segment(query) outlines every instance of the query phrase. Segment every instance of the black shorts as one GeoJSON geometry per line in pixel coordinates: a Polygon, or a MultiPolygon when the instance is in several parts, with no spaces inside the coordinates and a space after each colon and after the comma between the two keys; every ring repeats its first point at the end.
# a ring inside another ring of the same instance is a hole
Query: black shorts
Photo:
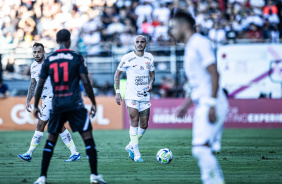
{"type": "Polygon", "coordinates": [[[80,108],[75,110],[58,113],[51,112],[49,122],[48,128],[48,132],[52,134],[59,134],[65,122],[66,123],[68,121],[71,128],[73,132],[77,131],[81,132],[85,132],[93,129],[90,121],[88,111],[84,108],[80,108]]]}

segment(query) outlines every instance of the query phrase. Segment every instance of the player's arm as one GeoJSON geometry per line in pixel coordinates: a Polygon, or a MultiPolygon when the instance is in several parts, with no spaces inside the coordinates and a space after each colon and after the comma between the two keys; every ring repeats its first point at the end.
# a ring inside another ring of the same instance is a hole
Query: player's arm
{"type": "Polygon", "coordinates": [[[120,75],[121,75],[123,71],[121,71],[117,69],[114,76],[114,80],[116,89],[116,97],[115,95],[116,102],[119,106],[120,105],[122,101],[122,98],[120,92],[120,75]]]}
{"type": "Polygon", "coordinates": [[[176,115],[178,118],[182,118],[186,115],[187,111],[192,104],[192,100],[191,100],[190,96],[186,98],[182,104],[178,107],[176,111],[176,115]]]}
{"type": "Polygon", "coordinates": [[[38,107],[39,102],[43,89],[45,81],[45,79],[41,78],[40,77],[38,84],[35,94],[34,107],[34,112],[33,112],[35,117],[38,119],[39,118],[38,116],[38,112],[40,115],[40,111],[38,107]]]}
{"type": "Polygon", "coordinates": [[[150,71],[149,74],[150,78],[149,76],[149,83],[147,92],[151,92],[152,90],[153,85],[155,81],[155,72],[154,71],[150,71]]]}
{"type": "Polygon", "coordinates": [[[210,122],[213,123],[216,121],[216,112],[215,107],[216,103],[217,93],[219,86],[218,81],[219,83],[219,75],[218,73],[216,64],[212,64],[207,67],[207,70],[211,76],[212,88],[211,105],[210,103],[209,118],[210,122]]]}
{"type": "Polygon", "coordinates": [[[29,87],[27,96],[26,105],[26,110],[29,112],[31,112],[30,107],[31,109],[31,105],[30,102],[34,95],[35,90],[37,83],[35,79],[36,78],[31,78],[30,86],[29,87]]]}

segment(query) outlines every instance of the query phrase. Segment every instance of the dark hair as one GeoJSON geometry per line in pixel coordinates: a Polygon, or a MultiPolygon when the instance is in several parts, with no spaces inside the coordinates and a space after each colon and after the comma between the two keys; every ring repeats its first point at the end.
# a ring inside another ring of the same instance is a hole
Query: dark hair
{"type": "Polygon", "coordinates": [[[63,42],[68,42],[70,40],[71,34],[69,30],[65,29],[61,29],[61,30],[57,32],[56,36],[56,40],[58,43],[63,42]]]}
{"type": "Polygon", "coordinates": [[[44,47],[42,43],[36,43],[38,42],[34,43],[33,47],[36,47],[41,46],[43,49],[44,52],[44,47]]]}
{"type": "Polygon", "coordinates": [[[191,28],[195,29],[195,24],[196,24],[195,20],[192,15],[188,12],[184,10],[179,10],[175,12],[172,18],[175,19],[181,20],[187,22],[191,27],[191,28]]]}

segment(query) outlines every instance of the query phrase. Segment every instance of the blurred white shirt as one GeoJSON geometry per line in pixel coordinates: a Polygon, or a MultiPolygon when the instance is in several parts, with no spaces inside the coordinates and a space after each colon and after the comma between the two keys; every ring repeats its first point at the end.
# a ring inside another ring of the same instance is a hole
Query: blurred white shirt
{"type": "Polygon", "coordinates": [[[224,42],[226,39],[226,33],[224,29],[219,29],[217,30],[213,28],[213,29],[210,30],[208,34],[209,39],[218,43],[224,42]]]}

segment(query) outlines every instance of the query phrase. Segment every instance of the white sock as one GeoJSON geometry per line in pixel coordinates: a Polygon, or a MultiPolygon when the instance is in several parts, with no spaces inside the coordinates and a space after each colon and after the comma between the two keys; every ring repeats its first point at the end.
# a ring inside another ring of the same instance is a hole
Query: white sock
{"type": "Polygon", "coordinates": [[[141,129],[143,128],[138,127],[138,140],[140,140],[142,138],[146,131],[146,129],[141,129]]]}
{"type": "Polygon", "coordinates": [[[138,148],[138,144],[134,144],[133,146],[134,154],[134,160],[136,158],[137,159],[141,157],[141,155],[138,148]]]}
{"type": "Polygon", "coordinates": [[[141,155],[138,148],[138,127],[134,127],[130,126],[130,128],[129,132],[131,140],[130,145],[132,145],[134,152],[134,157],[137,158],[141,157],[141,155]]]}
{"type": "Polygon", "coordinates": [[[61,137],[64,143],[70,150],[72,155],[74,154],[78,154],[78,152],[74,143],[72,139],[72,137],[69,131],[67,129],[59,135],[61,136],[61,137]]]}
{"type": "Polygon", "coordinates": [[[32,138],[29,150],[26,152],[29,153],[32,157],[32,155],[36,148],[39,144],[41,141],[43,137],[44,133],[39,131],[35,131],[35,132],[32,138]]]}
{"type": "Polygon", "coordinates": [[[217,183],[224,183],[224,179],[221,168],[220,167],[217,161],[215,156],[212,154],[212,150],[208,147],[204,146],[196,146],[192,148],[193,157],[194,156],[198,161],[198,166],[200,167],[201,173],[202,184],[217,183]]]}

